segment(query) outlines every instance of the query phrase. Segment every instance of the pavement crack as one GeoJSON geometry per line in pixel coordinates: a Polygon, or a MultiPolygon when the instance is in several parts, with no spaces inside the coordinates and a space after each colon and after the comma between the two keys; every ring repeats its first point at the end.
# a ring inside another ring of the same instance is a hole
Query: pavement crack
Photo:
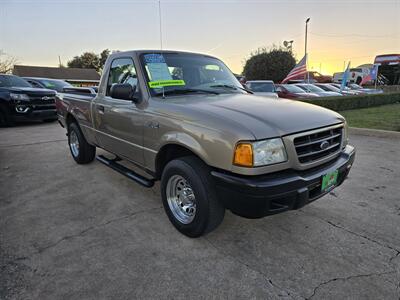
{"type": "Polygon", "coordinates": [[[393,256],[389,259],[389,263],[392,263],[395,258],[400,255],[400,250],[397,249],[387,244],[381,242],[365,235],[351,230],[328,220],[326,220],[316,215],[307,213],[302,210],[298,210],[305,214],[312,216],[320,220],[329,224],[330,225],[345,231],[353,235],[363,238],[380,246],[396,252],[395,253],[394,256],[393,256]]]}
{"type": "Polygon", "coordinates": [[[37,253],[40,254],[49,249],[55,247],[64,241],[80,237],[84,235],[88,232],[98,228],[103,227],[112,223],[120,221],[125,219],[130,218],[136,215],[147,212],[157,209],[161,209],[163,207],[155,207],[157,208],[153,208],[134,212],[131,213],[120,217],[114,218],[102,223],[96,225],[90,226],[83,230],[75,234],[69,235],[67,235],[61,238],[55,242],[49,245],[42,247],[38,249],[37,253]]]}
{"type": "Polygon", "coordinates": [[[373,273],[365,274],[353,275],[346,277],[337,277],[326,281],[321,283],[313,289],[313,292],[310,297],[306,298],[308,300],[313,298],[316,294],[318,290],[324,286],[329,284],[333,282],[341,280],[341,281],[345,281],[356,278],[369,277],[374,276],[378,276],[396,273],[396,271],[386,271],[388,272],[373,273]]]}
{"type": "Polygon", "coordinates": [[[221,252],[224,256],[228,256],[229,257],[234,261],[244,266],[248,269],[262,276],[264,280],[270,284],[272,286],[285,294],[285,295],[278,294],[279,297],[289,297],[292,299],[297,299],[292,296],[294,295],[298,298],[305,299],[307,298],[305,298],[292,291],[288,291],[286,290],[282,287],[275,283],[263,272],[253,267],[230,254],[224,251],[219,248],[212,242],[207,238],[206,237],[204,238],[215,250],[216,248],[217,252],[221,252]]]}
{"type": "Polygon", "coordinates": [[[65,143],[66,139],[56,139],[58,140],[42,141],[30,143],[20,144],[2,145],[0,145],[0,148],[14,147],[27,146],[43,144],[50,143],[54,143],[64,141],[65,143]]]}

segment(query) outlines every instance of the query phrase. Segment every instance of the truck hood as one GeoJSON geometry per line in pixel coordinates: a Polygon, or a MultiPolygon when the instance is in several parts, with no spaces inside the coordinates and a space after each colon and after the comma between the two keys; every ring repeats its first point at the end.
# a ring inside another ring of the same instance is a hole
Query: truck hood
{"type": "Polygon", "coordinates": [[[262,139],[281,136],[336,124],[344,121],[344,119],[340,114],[324,108],[299,101],[295,101],[281,98],[277,99],[244,94],[223,94],[214,96],[210,95],[197,95],[182,97],[173,97],[168,100],[180,106],[180,111],[184,108],[180,105],[184,105],[185,115],[200,123],[209,124],[209,118],[217,118],[219,121],[224,120],[233,121],[237,126],[244,127],[253,134],[256,139],[262,139]]]}
{"type": "Polygon", "coordinates": [[[47,89],[34,88],[26,87],[11,87],[6,89],[11,92],[23,93],[26,94],[33,96],[53,96],[56,94],[55,91],[47,89]]]}

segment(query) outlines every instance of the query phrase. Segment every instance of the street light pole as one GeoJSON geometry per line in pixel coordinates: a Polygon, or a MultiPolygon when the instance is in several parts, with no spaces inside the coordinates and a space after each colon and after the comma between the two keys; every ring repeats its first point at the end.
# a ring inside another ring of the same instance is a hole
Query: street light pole
{"type": "MultiPolygon", "coordinates": [[[[308,68],[308,61],[307,48],[308,32],[308,23],[310,20],[310,18],[307,18],[305,26],[305,48],[306,64],[308,68]]],[[[309,84],[309,73],[307,69],[307,81],[309,84]]]]}
{"type": "Polygon", "coordinates": [[[310,18],[307,18],[306,22],[305,31],[305,56],[307,53],[307,47],[308,31],[308,23],[310,20],[310,18]]]}

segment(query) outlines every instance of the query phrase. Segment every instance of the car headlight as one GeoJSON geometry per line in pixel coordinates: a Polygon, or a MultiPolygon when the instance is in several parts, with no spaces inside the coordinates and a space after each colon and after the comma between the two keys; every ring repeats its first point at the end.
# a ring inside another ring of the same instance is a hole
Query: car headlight
{"type": "Polygon", "coordinates": [[[29,100],[29,96],[25,94],[22,94],[10,93],[10,98],[16,101],[25,101],[29,100]]]}
{"type": "Polygon", "coordinates": [[[281,138],[275,138],[249,143],[251,142],[245,142],[237,144],[235,150],[233,163],[236,165],[248,167],[255,167],[269,165],[278,163],[283,162],[287,160],[287,154],[283,143],[281,138]]]}

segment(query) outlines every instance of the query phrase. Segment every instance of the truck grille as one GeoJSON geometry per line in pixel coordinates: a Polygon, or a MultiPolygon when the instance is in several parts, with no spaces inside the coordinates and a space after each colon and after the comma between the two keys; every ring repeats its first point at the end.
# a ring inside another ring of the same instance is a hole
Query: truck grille
{"type": "Polygon", "coordinates": [[[300,163],[310,163],[324,158],[340,151],[341,144],[342,140],[342,135],[343,127],[337,127],[339,128],[334,128],[298,137],[294,138],[294,144],[298,159],[300,163]]]}

